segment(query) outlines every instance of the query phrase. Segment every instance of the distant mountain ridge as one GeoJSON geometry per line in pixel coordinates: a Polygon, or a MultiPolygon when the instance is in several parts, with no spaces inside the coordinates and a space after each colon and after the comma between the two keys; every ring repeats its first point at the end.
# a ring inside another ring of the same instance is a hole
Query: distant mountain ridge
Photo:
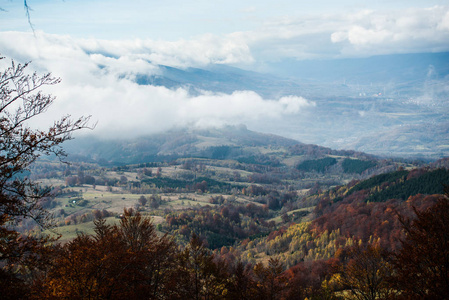
{"type": "Polygon", "coordinates": [[[245,126],[227,126],[219,129],[185,129],[171,130],[167,132],[129,139],[120,139],[108,140],[91,137],[80,137],[65,144],[65,149],[72,156],[78,156],[87,160],[91,160],[106,164],[113,163],[123,164],[149,162],[150,161],[172,160],[181,157],[199,157],[216,158],[235,157],[240,154],[231,153],[231,149],[243,149],[246,147],[288,147],[302,143],[298,141],[274,135],[260,133],[248,130],[245,126]],[[216,157],[217,151],[228,152],[225,156],[216,157]]]}
{"type": "Polygon", "coordinates": [[[368,84],[412,82],[421,81],[429,79],[442,79],[449,75],[449,52],[443,52],[441,53],[418,53],[400,54],[382,55],[365,58],[354,58],[327,60],[301,60],[303,61],[289,59],[281,62],[270,64],[268,68],[272,70],[276,75],[292,78],[297,78],[325,82],[331,82],[368,84]]]}
{"type": "Polygon", "coordinates": [[[291,94],[313,94],[317,96],[327,95],[326,90],[320,90],[318,86],[334,85],[334,92],[338,92],[335,96],[346,93],[344,89],[338,89],[338,86],[350,84],[363,85],[397,85],[398,90],[405,84],[421,84],[428,80],[442,80],[449,76],[449,52],[442,53],[422,53],[382,55],[364,58],[355,58],[324,60],[298,60],[290,59],[272,63],[267,63],[265,68],[257,72],[224,65],[213,65],[202,68],[178,68],[160,65],[158,74],[138,74],[135,79],[138,84],[164,86],[168,88],[189,87],[192,91],[205,90],[228,93],[238,90],[254,90],[264,96],[291,94]]]}
{"type": "Polygon", "coordinates": [[[180,87],[187,88],[191,94],[195,95],[205,90],[209,91],[232,94],[234,91],[245,90],[255,91],[265,97],[272,97],[279,94],[279,92],[288,88],[295,93],[299,92],[302,88],[300,84],[296,83],[291,80],[267,74],[248,71],[233,67],[217,65],[208,67],[204,69],[190,67],[185,69],[176,68],[168,66],[158,66],[159,70],[158,74],[138,74],[135,79],[135,82],[141,85],[148,85],[163,86],[169,88],[178,88],[180,87]]]}

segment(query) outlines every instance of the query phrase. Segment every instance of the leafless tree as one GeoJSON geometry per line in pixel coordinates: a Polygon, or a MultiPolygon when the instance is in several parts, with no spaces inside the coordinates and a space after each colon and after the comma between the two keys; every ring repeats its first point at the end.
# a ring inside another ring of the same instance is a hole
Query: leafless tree
{"type": "Polygon", "coordinates": [[[44,86],[54,85],[60,82],[59,78],[52,77],[50,73],[42,75],[35,73],[31,74],[27,72],[28,63],[16,64],[13,60],[10,66],[0,72],[0,276],[0,282],[8,282],[1,279],[2,278],[13,278],[10,266],[26,265],[28,269],[31,263],[35,266],[45,256],[40,252],[49,241],[47,237],[25,236],[15,230],[14,226],[24,219],[33,219],[43,228],[48,228],[50,223],[49,213],[40,205],[41,201],[50,194],[50,189],[42,187],[28,177],[30,166],[42,155],[54,154],[62,159],[66,155],[61,145],[64,141],[71,140],[73,132],[85,128],[94,128],[89,125],[90,116],[73,119],[67,115],[56,121],[45,130],[31,128],[28,121],[46,112],[56,98],[41,91],[44,86]]]}

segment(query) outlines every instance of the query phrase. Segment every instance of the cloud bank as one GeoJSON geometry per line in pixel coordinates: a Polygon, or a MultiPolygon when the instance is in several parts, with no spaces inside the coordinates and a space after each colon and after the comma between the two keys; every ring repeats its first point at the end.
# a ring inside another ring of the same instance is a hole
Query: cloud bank
{"type": "Polygon", "coordinates": [[[449,6],[434,6],[427,8],[412,8],[401,10],[364,10],[347,14],[328,14],[296,17],[288,16],[267,21],[257,31],[236,33],[234,35],[247,42],[256,61],[275,61],[287,57],[301,59],[323,59],[359,57],[387,54],[433,52],[449,51],[449,6]]]}
{"type": "Polygon", "coordinates": [[[51,72],[62,79],[62,83],[49,89],[50,93],[57,96],[57,100],[43,118],[38,120],[36,126],[69,112],[74,117],[81,115],[92,115],[94,120],[99,120],[95,133],[104,136],[134,136],[158,132],[179,126],[193,126],[202,127],[234,124],[257,124],[258,122],[280,120],[283,116],[300,114],[304,109],[315,104],[299,96],[291,96],[278,99],[265,99],[252,91],[236,91],[231,94],[214,93],[209,91],[203,91],[198,95],[192,95],[184,88],[170,89],[162,86],[138,85],[134,80],[136,74],[159,74],[158,64],[163,63],[172,55],[175,59],[170,61],[173,65],[182,67],[191,64],[200,65],[231,61],[242,55],[247,56],[246,50],[229,43],[228,48],[218,47],[205,52],[197,41],[190,43],[184,41],[180,42],[185,51],[203,51],[204,55],[185,55],[179,57],[167,50],[167,44],[163,43],[154,48],[152,42],[135,41],[131,42],[98,41],[92,40],[76,40],[66,36],[56,36],[39,32],[34,35],[14,32],[0,33],[0,44],[6,56],[22,61],[33,61],[30,67],[40,72],[51,72]],[[10,43],[14,39],[18,43],[10,43]]]}
{"type": "Polygon", "coordinates": [[[341,53],[349,55],[357,52],[363,54],[367,53],[384,54],[394,51],[401,53],[416,52],[439,52],[448,50],[449,30],[449,7],[435,6],[434,7],[422,9],[408,9],[397,15],[391,12],[382,13],[378,13],[371,11],[366,11],[347,17],[350,24],[347,28],[332,33],[331,38],[331,42],[342,45],[341,53]]]}

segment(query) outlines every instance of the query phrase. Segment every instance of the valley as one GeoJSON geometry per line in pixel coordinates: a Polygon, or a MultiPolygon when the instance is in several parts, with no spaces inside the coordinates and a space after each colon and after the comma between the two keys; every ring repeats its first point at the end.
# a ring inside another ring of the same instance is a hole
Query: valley
{"type": "MultiPolygon", "coordinates": [[[[127,144],[128,156],[121,156],[122,162],[117,162],[118,158],[114,156],[102,156],[103,151],[90,157],[74,156],[78,159],[68,165],[52,161],[42,161],[36,164],[32,171],[34,178],[44,186],[49,186],[54,189],[55,198],[44,205],[51,211],[55,225],[54,232],[63,234],[61,241],[68,241],[79,233],[93,234],[93,221],[100,216],[117,223],[124,208],[131,208],[153,218],[158,230],[176,235],[178,229],[172,228],[167,224],[170,216],[178,216],[186,212],[204,209],[214,211],[221,210],[224,206],[239,207],[244,210],[236,214],[243,217],[246,208],[263,208],[263,215],[250,217],[246,222],[263,222],[247,233],[217,242],[221,246],[230,246],[254,235],[266,234],[293,221],[299,222],[313,218],[313,211],[319,200],[311,195],[357,180],[365,179],[375,175],[402,169],[411,169],[423,166],[423,162],[380,158],[355,151],[339,151],[313,145],[307,145],[272,135],[266,135],[250,131],[244,128],[229,128],[215,131],[191,131],[188,136],[174,132],[170,134],[170,144],[160,144],[159,148],[148,146],[153,152],[142,159],[153,157],[153,162],[143,162],[135,159],[143,156],[136,151],[146,151],[141,145],[149,145],[145,140],[127,144]],[[183,136],[178,142],[173,136],[183,136]],[[135,164],[124,164],[125,160],[135,164]],[[102,158],[94,161],[93,157],[102,158]]],[[[184,233],[185,238],[182,243],[188,242],[190,234],[184,233]]],[[[161,134],[159,140],[165,140],[161,134]]],[[[208,236],[207,230],[202,233],[208,236]]]]}

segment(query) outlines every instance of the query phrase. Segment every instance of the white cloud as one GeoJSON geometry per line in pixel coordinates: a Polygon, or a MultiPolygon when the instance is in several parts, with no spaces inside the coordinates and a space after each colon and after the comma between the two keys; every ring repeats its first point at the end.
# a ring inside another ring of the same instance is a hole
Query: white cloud
{"type": "Polygon", "coordinates": [[[299,15],[294,13],[267,19],[259,28],[249,31],[236,32],[227,36],[239,39],[247,44],[256,62],[265,61],[275,61],[286,57],[302,59],[370,56],[374,55],[400,53],[449,51],[449,6],[435,6],[428,8],[413,8],[398,10],[362,10],[351,13],[344,13],[340,12],[317,15],[299,15]]]}
{"type": "MultiPolygon", "coordinates": [[[[175,64],[188,67],[188,63],[203,64],[238,60],[240,55],[248,55],[245,51],[239,53],[241,49],[231,42],[222,41],[220,45],[224,47],[209,48],[206,52],[202,43],[183,41],[176,45],[168,43],[157,44],[151,41],[118,42],[110,41],[77,40],[38,32],[36,36],[20,33],[0,33],[0,46],[8,57],[33,60],[31,67],[43,71],[51,71],[54,75],[62,78],[62,83],[51,87],[48,91],[57,96],[57,100],[47,113],[38,120],[39,125],[70,112],[71,116],[92,115],[94,120],[99,120],[95,132],[104,135],[137,135],[158,132],[177,126],[191,125],[202,126],[265,122],[269,120],[278,120],[285,115],[300,114],[304,108],[315,104],[301,97],[286,97],[279,99],[264,99],[253,91],[237,91],[231,94],[221,94],[205,91],[198,95],[191,95],[184,88],[170,89],[161,86],[139,85],[132,80],[136,73],[153,74],[158,72],[158,67],[153,63],[168,60],[170,54],[174,56],[175,64]],[[186,46],[177,52],[199,52],[195,55],[186,53],[184,57],[176,57],[176,47],[186,46]],[[158,55],[165,57],[158,61],[154,58],[158,55]],[[20,44],[12,41],[20,39],[20,44]]],[[[205,37],[207,43],[215,38],[205,37]]]]}
{"type": "Polygon", "coordinates": [[[294,96],[287,96],[279,99],[279,102],[284,105],[283,110],[285,114],[296,114],[300,112],[302,108],[310,106],[316,106],[315,102],[311,102],[302,97],[294,96]]]}
{"type": "Polygon", "coordinates": [[[248,45],[237,39],[231,37],[221,37],[208,34],[188,40],[182,39],[174,42],[170,41],[158,41],[137,39],[133,40],[118,41],[96,40],[91,39],[76,41],[84,50],[89,52],[104,53],[115,56],[122,56],[127,55],[136,58],[144,59],[155,64],[172,66],[176,67],[203,66],[211,64],[232,64],[252,62],[253,60],[248,45]]]}
{"type": "Polygon", "coordinates": [[[213,94],[207,94],[190,98],[190,100],[180,104],[177,108],[178,115],[181,120],[186,120],[197,125],[223,125],[226,123],[238,124],[246,122],[261,121],[268,119],[276,119],[288,114],[298,114],[304,108],[315,105],[316,104],[301,97],[293,96],[283,97],[278,101],[264,99],[253,91],[238,91],[229,95],[223,94],[219,95],[213,94]]]}
{"type": "Polygon", "coordinates": [[[348,25],[344,29],[334,31],[331,35],[331,40],[333,43],[340,44],[341,52],[347,55],[367,55],[399,53],[449,51],[449,46],[448,42],[449,38],[449,7],[436,6],[431,8],[411,9],[401,11],[381,12],[367,11],[362,14],[363,18],[358,18],[357,15],[353,16],[348,16],[348,25]]]}
{"type": "Polygon", "coordinates": [[[448,31],[449,29],[449,11],[446,11],[446,12],[440,23],[438,24],[437,29],[443,31],[448,31]]]}

